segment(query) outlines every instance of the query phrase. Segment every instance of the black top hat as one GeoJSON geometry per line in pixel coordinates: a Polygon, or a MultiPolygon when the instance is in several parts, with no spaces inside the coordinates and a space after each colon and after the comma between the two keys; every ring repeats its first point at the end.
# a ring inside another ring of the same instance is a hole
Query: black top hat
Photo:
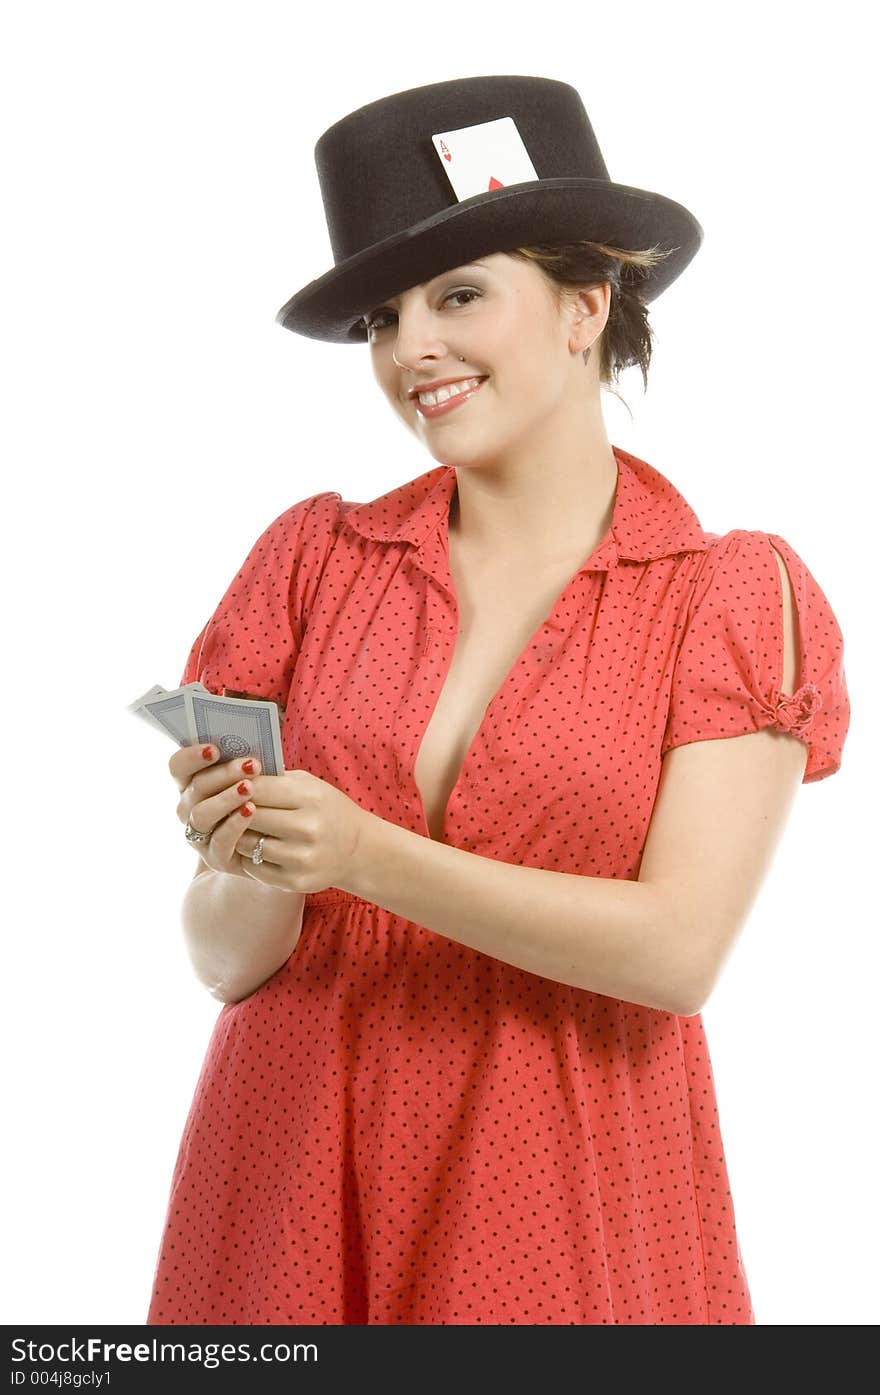
{"type": "Polygon", "coordinates": [[[656,245],[669,252],[639,285],[644,302],[652,301],[682,273],[701,245],[703,229],[687,208],[660,194],[612,182],[578,91],[562,81],[537,77],[494,75],[453,80],[405,90],[360,107],[328,128],[316,143],[315,158],[335,267],[294,294],[275,315],[283,327],[308,337],[339,343],[366,341],[367,333],[362,317],[386,299],[475,258],[529,244],[590,239],[633,250],[656,245]]]}

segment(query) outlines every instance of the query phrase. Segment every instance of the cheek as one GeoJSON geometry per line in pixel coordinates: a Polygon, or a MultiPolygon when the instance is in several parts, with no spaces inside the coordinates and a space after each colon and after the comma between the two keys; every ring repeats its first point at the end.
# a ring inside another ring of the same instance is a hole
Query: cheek
{"type": "Polygon", "coordinates": [[[503,379],[505,395],[509,396],[512,406],[527,416],[544,397],[546,392],[546,373],[541,370],[541,348],[532,341],[526,344],[521,342],[513,353],[508,350],[503,379]]]}

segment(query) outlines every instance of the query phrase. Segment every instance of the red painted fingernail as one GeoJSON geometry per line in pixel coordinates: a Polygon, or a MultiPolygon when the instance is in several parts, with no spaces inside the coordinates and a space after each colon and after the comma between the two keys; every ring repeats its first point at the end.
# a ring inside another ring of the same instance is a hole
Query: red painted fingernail
{"type": "Polygon", "coordinates": [[[254,806],[246,803],[240,807],[239,811],[243,817],[250,817],[254,811],[254,806]]]}
{"type": "Polygon", "coordinates": [[[242,781],[237,787],[237,792],[242,795],[250,794],[250,787],[247,782],[242,781]]]}
{"type": "Polygon", "coordinates": [[[201,755],[205,760],[209,760],[213,758],[214,752],[212,747],[207,746],[202,749],[201,755]]]}
{"type": "Polygon", "coordinates": [[[242,770],[248,774],[255,774],[253,758],[247,760],[242,763],[242,770]]]}

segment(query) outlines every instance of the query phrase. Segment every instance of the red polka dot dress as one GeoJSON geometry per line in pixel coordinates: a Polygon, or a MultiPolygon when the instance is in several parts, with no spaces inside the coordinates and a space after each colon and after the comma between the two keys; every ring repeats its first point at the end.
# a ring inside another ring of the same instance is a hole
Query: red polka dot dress
{"type": "MultiPolygon", "coordinates": [[[[222,1007],[199,1075],[176,1161],[147,1320],[152,1324],[754,1324],[729,1186],[703,1018],[680,1016],[562,984],[506,964],[337,888],[306,896],[300,939],[288,961],[250,997],[222,1007]]],[[[485,711],[449,800],[442,841],[488,858],[590,877],[637,878],[665,752],[685,743],[754,732],[774,723],[807,745],[806,783],[837,772],[850,719],[841,631],[827,599],[800,556],[778,535],[742,530],[710,535],[672,484],[650,465],[617,448],[618,482],[610,530],[569,581],[485,711]],[[786,563],[798,609],[800,658],[797,691],[782,692],[783,614],[775,547],[786,563]]],[[[285,767],[309,770],[379,817],[430,837],[413,772],[418,748],[443,685],[457,631],[456,599],[448,562],[448,512],[456,486],[455,468],[442,465],[368,503],[355,505],[328,490],[296,503],[264,530],[193,646],[181,681],[262,695],[282,704],[285,767]]]]}

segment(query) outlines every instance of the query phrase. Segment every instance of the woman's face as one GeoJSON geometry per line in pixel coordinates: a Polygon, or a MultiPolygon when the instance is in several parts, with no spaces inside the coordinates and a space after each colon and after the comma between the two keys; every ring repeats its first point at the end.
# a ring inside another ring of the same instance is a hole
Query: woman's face
{"type": "Polygon", "coordinates": [[[439,462],[452,464],[504,459],[506,450],[539,448],[549,420],[556,419],[561,410],[583,412],[586,399],[586,372],[580,350],[572,339],[573,329],[589,345],[607,320],[608,292],[606,286],[565,298],[562,308],[556,304],[550,283],[535,264],[498,252],[446,272],[383,303],[366,316],[373,372],[393,409],[439,462]],[[474,377],[483,379],[477,389],[450,400],[444,411],[435,413],[410,394],[415,387],[449,379],[460,380],[474,377]]]}

